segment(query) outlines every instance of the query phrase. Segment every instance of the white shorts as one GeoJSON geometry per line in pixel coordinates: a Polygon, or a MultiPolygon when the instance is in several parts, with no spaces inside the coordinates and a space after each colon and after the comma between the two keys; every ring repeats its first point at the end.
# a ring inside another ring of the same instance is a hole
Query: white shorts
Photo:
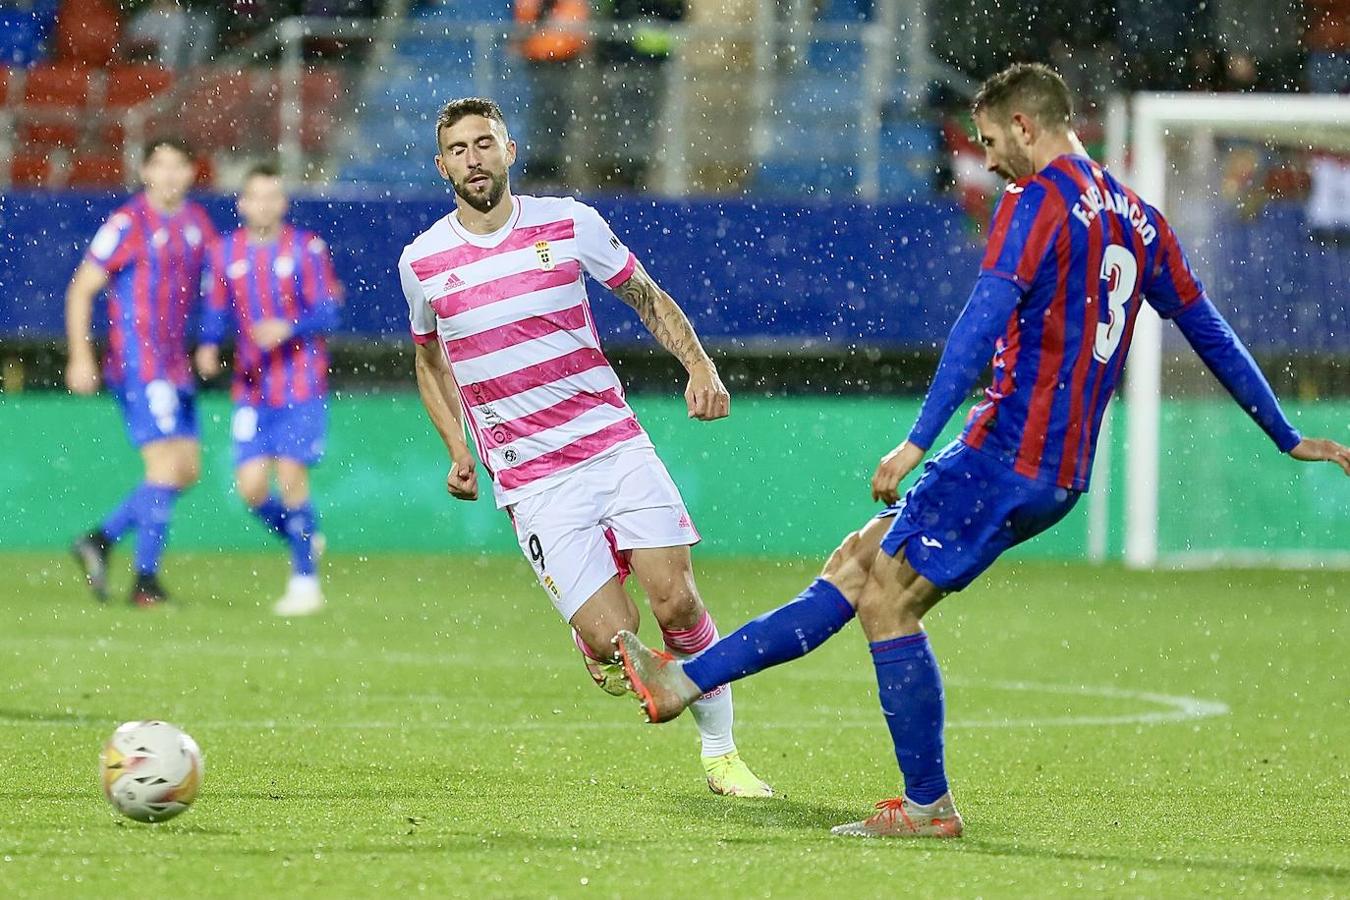
{"type": "Polygon", "coordinates": [[[701,540],[676,486],[654,451],[650,447],[626,450],[590,463],[555,487],[526,498],[509,507],[520,546],[559,613],[568,621],[610,578],[628,576],[628,550],[692,545],[701,540]]]}

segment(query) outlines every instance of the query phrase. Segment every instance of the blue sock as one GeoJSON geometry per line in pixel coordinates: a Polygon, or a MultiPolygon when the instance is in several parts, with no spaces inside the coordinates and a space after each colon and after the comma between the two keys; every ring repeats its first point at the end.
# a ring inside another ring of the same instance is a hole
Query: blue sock
{"type": "Polygon", "coordinates": [[[272,531],[283,538],[286,536],[286,527],[287,511],[281,500],[274,494],[269,494],[259,506],[251,508],[251,512],[266,526],[272,531]]]}
{"type": "Polygon", "coordinates": [[[949,790],[944,767],[944,697],[940,670],[925,633],[921,633],[869,644],[877,674],[881,706],[892,737],[898,763],[904,778],[905,794],[915,803],[923,805],[935,801],[949,790]]]}
{"type": "Polygon", "coordinates": [[[706,649],[698,657],[683,664],[684,673],[705,693],[719,686],[802,656],[814,649],[838,631],[854,617],[855,611],[835,585],[818,577],[810,586],[789,603],[750,622],[706,649]]]}
{"type": "Polygon", "coordinates": [[[298,507],[285,509],[285,535],[291,547],[293,575],[307,576],[315,574],[315,565],[313,549],[313,538],[318,522],[318,517],[311,503],[307,502],[298,507]]]}
{"type": "Polygon", "coordinates": [[[177,488],[147,483],[140,488],[136,512],[137,536],[134,558],[134,568],[138,574],[147,575],[156,573],[165,547],[174,504],[180,493],[177,488]]]}
{"type": "Polygon", "coordinates": [[[100,529],[111,543],[117,543],[136,523],[136,517],[141,494],[149,486],[142,483],[127,494],[119,505],[103,520],[100,529]]]}

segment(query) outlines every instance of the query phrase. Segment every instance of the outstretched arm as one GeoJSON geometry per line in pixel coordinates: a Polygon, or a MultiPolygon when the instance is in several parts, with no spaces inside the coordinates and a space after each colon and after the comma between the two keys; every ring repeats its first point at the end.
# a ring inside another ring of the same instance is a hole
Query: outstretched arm
{"type": "Polygon", "coordinates": [[[85,395],[94,393],[98,387],[98,371],[91,334],[92,310],[96,296],[108,283],[108,275],[100,266],[86,259],[78,267],[67,290],[65,308],[68,355],[66,378],[67,387],[72,393],[85,395]]]}
{"type": "Polygon", "coordinates": [[[1281,451],[1301,461],[1333,461],[1350,476],[1350,449],[1332,440],[1303,438],[1285,416],[1266,378],[1243,344],[1208,298],[1202,295],[1173,318],[1186,338],[1205,364],[1238,403],[1267,434],[1281,451]]]}
{"type": "Polygon", "coordinates": [[[672,297],[657,285],[641,264],[637,263],[632,275],[612,290],[636,311],[644,325],[657,341],[681,363],[689,374],[689,382],[685,393],[689,416],[708,422],[729,415],[730,397],[711,359],[705,351],[689,320],[672,297]]]}
{"type": "Polygon", "coordinates": [[[415,369],[420,398],[434,426],[450,454],[452,463],[447,479],[447,490],[457,499],[476,501],[478,492],[474,458],[467,445],[461,406],[454,377],[443,351],[433,335],[433,339],[416,345],[415,369]]]}
{"type": "Polygon", "coordinates": [[[966,306],[954,324],[918,418],[907,440],[883,457],[872,479],[872,499],[894,504],[898,498],[898,485],[918,464],[962,402],[967,398],[993,355],[997,340],[1015,309],[1023,291],[1008,279],[992,276],[981,276],[966,306]]]}

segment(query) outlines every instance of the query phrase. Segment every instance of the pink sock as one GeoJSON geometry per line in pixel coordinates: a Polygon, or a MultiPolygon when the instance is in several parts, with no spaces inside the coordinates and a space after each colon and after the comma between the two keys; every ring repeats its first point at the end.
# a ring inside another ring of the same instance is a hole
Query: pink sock
{"type": "Polygon", "coordinates": [[[675,653],[692,656],[703,651],[718,638],[716,627],[706,608],[701,618],[692,628],[685,630],[661,630],[666,648],[675,653]]]}
{"type": "Polygon", "coordinates": [[[607,658],[597,655],[586,643],[575,629],[571,631],[575,644],[584,656],[596,662],[607,663],[613,661],[613,655],[607,658]]]}

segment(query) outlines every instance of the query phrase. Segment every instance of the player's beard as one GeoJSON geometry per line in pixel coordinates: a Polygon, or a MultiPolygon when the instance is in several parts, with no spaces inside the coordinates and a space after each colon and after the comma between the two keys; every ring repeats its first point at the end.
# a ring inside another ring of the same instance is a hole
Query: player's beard
{"type": "Polygon", "coordinates": [[[1007,156],[1001,174],[1010,181],[1015,181],[1035,174],[1034,166],[1028,153],[1019,147],[1011,146],[1008,151],[1007,156]]]}
{"type": "Polygon", "coordinates": [[[456,183],[452,182],[455,193],[472,208],[481,213],[487,213],[496,207],[501,200],[506,190],[507,180],[505,173],[500,175],[480,169],[466,177],[463,182],[456,183]],[[490,180],[490,185],[486,193],[480,194],[473,193],[468,184],[469,179],[478,175],[486,175],[490,180]]]}

